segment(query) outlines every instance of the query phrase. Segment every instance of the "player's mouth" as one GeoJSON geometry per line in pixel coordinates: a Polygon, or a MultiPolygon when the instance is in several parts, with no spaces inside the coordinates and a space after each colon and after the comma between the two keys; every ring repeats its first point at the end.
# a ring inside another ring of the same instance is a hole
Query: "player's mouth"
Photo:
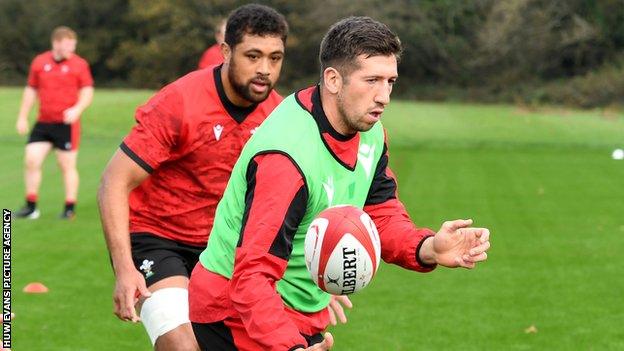
{"type": "Polygon", "coordinates": [[[268,81],[262,80],[252,80],[250,85],[252,89],[253,92],[257,94],[262,94],[266,92],[270,88],[270,84],[268,81]]]}
{"type": "Polygon", "coordinates": [[[372,123],[376,122],[380,120],[383,112],[383,109],[376,109],[368,113],[368,117],[370,118],[372,123]]]}

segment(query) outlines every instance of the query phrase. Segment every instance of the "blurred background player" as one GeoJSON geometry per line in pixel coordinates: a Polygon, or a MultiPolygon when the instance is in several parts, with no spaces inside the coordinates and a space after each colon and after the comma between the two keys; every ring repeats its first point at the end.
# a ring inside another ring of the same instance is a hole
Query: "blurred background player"
{"type": "Polygon", "coordinates": [[[228,19],[224,50],[226,63],[193,72],[163,88],[136,112],[137,124],[124,140],[104,171],[98,196],[102,222],[116,278],[114,297],[115,314],[122,320],[138,322],[135,305],[156,350],[195,350],[197,346],[188,316],[188,277],[206,244],[211,229],[216,206],[222,195],[234,164],[243,146],[282,98],[273,89],[280,75],[288,29],[285,17],[269,7],[257,5],[247,5],[234,10],[228,19]]]}
{"type": "Polygon", "coordinates": [[[390,100],[390,95],[397,76],[397,62],[401,52],[400,40],[387,26],[367,17],[350,17],[333,25],[323,39],[320,50],[321,82],[286,98],[247,144],[234,168],[227,188],[219,205],[208,244],[192,274],[189,287],[191,320],[197,339],[203,350],[328,350],[334,342],[330,334],[320,335],[329,323],[327,308],[331,298],[310,279],[305,263],[303,245],[308,226],[320,211],[335,204],[350,204],[364,209],[376,224],[381,242],[381,256],[386,262],[426,273],[438,265],[471,268],[488,257],[485,252],[489,247],[488,229],[470,228],[472,220],[447,221],[438,232],[414,226],[397,195],[397,183],[388,165],[388,151],[384,128],[379,121],[390,100]]]}
{"type": "Polygon", "coordinates": [[[27,85],[24,91],[16,126],[19,135],[26,135],[29,129],[28,116],[37,96],[39,100],[39,110],[37,121],[32,130],[25,149],[25,179],[26,203],[24,207],[15,213],[15,217],[34,219],[39,217],[40,213],[36,205],[42,177],[42,164],[49,152],[55,148],[58,163],[63,175],[65,190],[65,206],[60,217],[64,219],[72,219],[75,215],[75,210],[79,181],[79,176],[76,166],[80,135],[80,118],[82,113],[91,103],[93,96],[93,80],[88,63],[75,53],[77,38],[76,33],[68,27],[62,26],[54,29],[51,36],[52,50],[36,56],[31,65],[27,85]]]}
{"type": "Polygon", "coordinates": [[[221,44],[224,42],[227,19],[221,19],[214,28],[214,35],[216,43],[210,47],[203,53],[199,62],[198,68],[201,69],[214,65],[222,63],[224,59],[221,49],[221,44]]]}

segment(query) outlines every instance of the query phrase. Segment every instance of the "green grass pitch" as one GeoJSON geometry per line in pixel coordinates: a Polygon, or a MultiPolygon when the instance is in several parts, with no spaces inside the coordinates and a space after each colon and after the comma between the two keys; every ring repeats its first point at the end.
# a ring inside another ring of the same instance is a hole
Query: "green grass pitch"
{"type": "MultiPolygon", "coordinates": [[[[624,342],[624,161],[613,161],[609,155],[615,147],[624,147],[624,114],[552,109],[529,111],[501,105],[436,104],[393,101],[383,118],[390,137],[390,163],[398,177],[400,196],[417,224],[437,229],[443,220],[469,217],[492,231],[489,260],[473,271],[440,269],[428,274],[413,273],[384,264],[368,289],[351,297],[355,308],[348,313],[349,324],[333,328],[336,350],[623,350],[624,342]]],[[[13,221],[13,340],[14,350],[150,350],[149,341],[141,326],[120,322],[112,315],[112,288],[114,282],[97,213],[96,190],[103,167],[133,123],[133,110],[150,96],[150,91],[97,90],[94,102],[83,117],[83,137],[79,160],[81,183],[76,221],[66,223],[57,219],[63,204],[62,179],[52,156],[46,161],[40,201],[42,216],[38,221],[13,221]],[[21,289],[31,281],[41,281],[51,289],[47,295],[26,295],[21,289]]],[[[16,135],[14,126],[22,89],[0,88],[1,203],[4,208],[17,209],[23,202],[22,158],[25,138],[16,135]]]]}

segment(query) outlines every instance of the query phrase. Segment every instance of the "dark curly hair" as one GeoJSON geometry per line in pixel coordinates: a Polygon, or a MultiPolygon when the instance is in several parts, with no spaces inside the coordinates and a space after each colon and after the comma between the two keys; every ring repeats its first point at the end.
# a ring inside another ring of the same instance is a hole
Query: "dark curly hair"
{"type": "Polygon", "coordinates": [[[376,21],[369,17],[348,17],[332,25],[321,41],[319,58],[321,69],[321,81],[326,68],[333,67],[339,71],[343,76],[348,76],[350,72],[358,68],[356,58],[363,54],[367,57],[382,55],[386,56],[394,54],[399,59],[402,52],[402,47],[398,36],[393,32],[383,23],[376,21]]]}
{"type": "Polygon", "coordinates": [[[279,36],[285,45],[288,33],[288,25],[283,15],[271,8],[267,6],[256,4],[247,4],[236,9],[229,15],[226,26],[225,41],[232,49],[242,41],[244,35],[247,34],[262,36],[279,36]]]}

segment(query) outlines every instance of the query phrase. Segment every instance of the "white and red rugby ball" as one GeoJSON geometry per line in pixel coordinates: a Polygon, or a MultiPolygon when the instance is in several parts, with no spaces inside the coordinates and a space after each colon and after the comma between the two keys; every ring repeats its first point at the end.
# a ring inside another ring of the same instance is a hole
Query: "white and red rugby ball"
{"type": "Polygon", "coordinates": [[[363,289],[371,281],[379,266],[381,249],[378,231],[372,219],[361,209],[348,205],[342,205],[328,208],[319,213],[309,226],[305,240],[305,262],[313,280],[322,290],[335,295],[347,295],[363,289]]]}

